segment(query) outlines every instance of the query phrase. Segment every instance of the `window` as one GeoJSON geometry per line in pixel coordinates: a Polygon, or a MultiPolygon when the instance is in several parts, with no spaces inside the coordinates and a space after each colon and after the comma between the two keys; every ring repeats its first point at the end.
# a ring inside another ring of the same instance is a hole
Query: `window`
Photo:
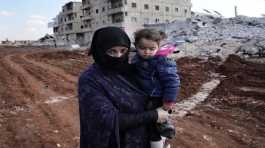
{"type": "Polygon", "coordinates": [[[98,9],[96,9],[96,13],[98,14],[98,9]]]}
{"type": "Polygon", "coordinates": [[[175,11],[178,12],[180,10],[177,8],[175,8],[175,11]]]}
{"type": "Polygon", "coordinates": [[[124,0],[124,4],[126,5],[127,4],[127,0],[124,0]]]}
{"type": "Polygon", "coordinates": [[[66,29],[66,31],[74,29],[73,28],[73,24],[71,23],[69,24],[67,24],[66,29]]]}
{"type": "Polygon", "coordinates": [[[54,32],[58,32],[58,27],[55,27],[54,30],[54,32]]]}
{"type": "Polygon", "coordinates": [[[148,4],[144,4],[144,9],[149,9],[149,5],[148,4]]]}
{"type": "Polygon", "coordinates": [[[103,7],[102,10],[103,13],[105,11],[105,7],[103,7]]]}
{"type": "Polygon", "coordinates": [[[136,8],[136,6],[137,8],[136,3],[132,3],[132,8],[136,8]]]}
{"type": "Polygon", "coordinates": [[[155,10],[159,11],[157,10],[159,10],[159,6],[157,5],[155,6],[155,10]]]}
{"type": "Polygon", "coordinates": [[[189,11],[186,9],[183,11],[186,13],[189,11]]]}
{"type": "Polygon", "coordinates": [[[158,17],[157,19],[156,17],[155,22],[158,23],[159,21],[158,17]]]}
{"type": "Polygon", "coordinates": [[[114,14],[110,17],[112,17],[112,23],[119,23],[124,21],[124,14],[122,13],[116,13],[118,14],[114,14]]]}
{"type": "Polygon", "coordinates": [[[135,17],[131,17],[131,21],[133,22],[137,22],[137,18],[135,17]]]}
{"type": "Polygon", "coordinates": [[[128,12],[125,12],[125,16],[128,16],[128,12]]]}
{"type": "Polygon", "coordinates": [[[169,12],[169,7],[167,7],[165,8],[166,12],[169,12]]]}

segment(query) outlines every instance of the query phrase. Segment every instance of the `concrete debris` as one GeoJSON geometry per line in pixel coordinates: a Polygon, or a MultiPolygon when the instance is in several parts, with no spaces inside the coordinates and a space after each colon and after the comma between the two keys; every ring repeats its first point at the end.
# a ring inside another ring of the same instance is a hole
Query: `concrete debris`
{"type": "Polygon", "coordinates": [[[201,57],[218,56],[224,59],[231,54],[254,56],[265,57],[265,17],[257,18],[242,16],[231,18],[224,18],[217,15],[198,15],[186,21],[175,21],[171,23],[166,24],[154,25],[150,25],[150,27],[159,29],[166,32],[168,35],[168,40],[174,43],[178,46],[178,50],[175,54],[176,58],[188,56],[197,57],[201,57]]]}
{"type": "Polygon", "coordinates": [[[191,97],[181,102],[177,103],[174,109],[175,111],[174,116],[181,117],[183,117],[188,114],[188,112],[195,108],[198,104],[204,101],[212,91],[213,90],[219,85],[220,81],[221,80],[215,79],[212,80],[204,84],[203,85],[198,93],[191,97]]]}
{"type": "Polygon", "coordinates": [[[56,96],[54,97],[50,97],[49,100],[45,101],[46,104],[52,104],[60,102],[71,99],[72,98],[74,97],[72,96],[68,97],[62,96],[56,96]]]}

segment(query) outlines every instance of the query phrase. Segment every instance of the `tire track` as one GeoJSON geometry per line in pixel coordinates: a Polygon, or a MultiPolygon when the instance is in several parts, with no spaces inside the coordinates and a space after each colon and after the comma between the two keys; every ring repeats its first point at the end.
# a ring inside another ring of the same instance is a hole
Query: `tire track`
{"type": "Polygon", "coordinates": [[[41,86],[45,89],[52,89],[52,90],[61,94],[71,94],[75,93],[76,84],[74,83],[69,82],[68,80],[57,74],[49,71],[33,64],[23,59],[21,55],[17,55],[10,58],[16,63],[22,66],[30,75],[35,77],[38,80],[42,82],[45,85],[41,86]]]}
{"type": "MultiPolygon", "coordinates": [[[[18,59],[14,60],[12,59],[21,56],[19,55],[9,55],[3,58],[4,63],[8,65],[13,70],[17,73],[18,77],[22,78],[22,81],[27,89],[29,91],[34,93],[34,96],[31,101],[35,104],[34,110],[39,110],[39,111],[45,118],[39,117],[41,122],[40,123],[41,129],[50,129],[48,130],[54,129],[61,134],[57,135],[57,138],[53,139],[58,139],[63,147],[75,147],[77,142],[75,141],[74,137],[77,137],[79,129],[77,105],[77,101],[66,101],[58,103],[49,104],[43,103],[49,98],[61,96],[61,94],[49,88],[44,88],[45,84],[34,76],[21,65],[22,61],[18,59]]],[[[48,133],[44,137],[50,140],[48,132],[43,131],[43,133],[48,133]]],[[[35,111],[33,112],[39,112],[35,111]]]]}
{"type": "Polygon", "coordinates": [[[24,54],[20,56],[22,57],[21,58],[26,61],[35,65],[41,68],[49,71],[56,74],[57,75],[61,77],[66,81],[73,83],[77,83],[77,77],[75,77],[67,73],[62,69],[54,66],[52,66],[49,64],[48,64],[41,62],[36,61],[33,59],[27,57],[28,55],[29,54],[24,54]]]}

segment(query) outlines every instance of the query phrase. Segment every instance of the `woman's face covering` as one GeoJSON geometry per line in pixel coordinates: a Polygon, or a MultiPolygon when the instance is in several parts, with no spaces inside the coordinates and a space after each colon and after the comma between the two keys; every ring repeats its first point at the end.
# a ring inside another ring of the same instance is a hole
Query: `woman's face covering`
{"type": "Polygon", "coordinates": [[[129,38],[125,32],[121,29],[116,27],[105,27],[107,28],[102,28],[96,31],[93,37],[91,47],[92,55],[96,63],[105,69],[119,71],[123,71],[123,70],[127,65],[128,67],[128,58],[129,50],[131,43],[129,38]]]}

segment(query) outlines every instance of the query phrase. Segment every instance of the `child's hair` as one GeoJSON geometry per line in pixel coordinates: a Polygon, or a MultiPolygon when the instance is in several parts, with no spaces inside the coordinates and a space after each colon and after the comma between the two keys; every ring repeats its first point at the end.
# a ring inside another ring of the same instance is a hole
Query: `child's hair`
{"type": "Polygon", "coordinates": [[[161,40],[162,39],[163,39],[161,32],[161,31],[154,29],[150,28],[147,28],[139,30],[134,33],[135,43],[135,45],[138,45],[141,39],[143,39],[143,38],[157,42],[159,45],[159,43],[161,40]]]}

